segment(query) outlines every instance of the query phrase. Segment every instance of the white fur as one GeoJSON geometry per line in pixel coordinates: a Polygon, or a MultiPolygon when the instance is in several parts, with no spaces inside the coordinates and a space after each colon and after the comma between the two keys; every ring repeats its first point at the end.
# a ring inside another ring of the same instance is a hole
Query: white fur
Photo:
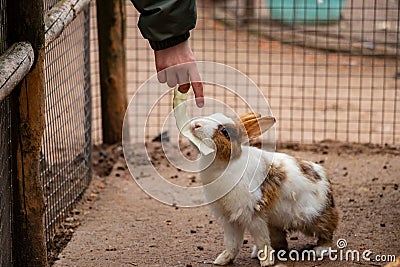
{"type": "MultiPolygon", "coordinates": [[[[285,230],[301,229],[311,223],[315,217],[319,216],[326,204],[326,198],[329,187],[329,182],[323,168],[316,164],[312,165],[322,179],[315,182],[311,181],[304,176],[294,158],[285,154],[268,152],[252,147],[242,145],[242,153],[239,157],[230,161],[228,165],[216,159],[211,165],[200,173],[201,181],[207,185],[204,190],[207,198],[211,203],[211,210],[224,227],[224,235],[225,251],[220,254],[214,263],[220,265],[228,264],[235,258],[240,249],[242,243],[244,230],[248,229],[255,241],[258,252],[266,246],[270,249],[270,235],[268,226],[275,227],[285,230]],[[283,168],[288,178],[281,184],[279,198],[274,202],[273,206],[264,208],[260,211],[263,202],[262,197],[261,185],[266,178],[271,163],[278,168],[283,168]]],[[[195,121],[203,124],[196,134],[205,138],[211,138],[218,127],[218,122],[233,123],[233,121],[220,113],[195,121]]],[[[260,262],[261,266],[273,265],[273,259],[268,258],[260,262]]],[[[207,158],[213,155],[208,155],[200,159],[200,165],[211,162],[207,158]]]]}
{"type": "Polygon", "coordinates": [[[216,113],[209,116],[201,118],[196,119],[191,122],[192,131],[198,138],[203,139],[211,139],[213,136],[216,130],[218,129],[219,125],[234,124],[233,120],[220,113],[216,113]],[[201,126],[202,127],[197,128],[193,127],[197,124],[201,126]]]}

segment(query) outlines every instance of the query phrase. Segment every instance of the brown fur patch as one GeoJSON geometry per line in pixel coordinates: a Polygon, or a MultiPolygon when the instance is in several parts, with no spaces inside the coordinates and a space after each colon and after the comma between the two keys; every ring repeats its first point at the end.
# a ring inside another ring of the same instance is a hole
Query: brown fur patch
{"type": "Polygon", "coordinates": [[[251,119],[253,120],[248,120],[243,122],[243,124],[245,128],[249,139],[259,137],[262,133],[257,119],[251,119]]]}
{"type": "Polygon", "coordinates": [[[225,161],[227,162],[231,159],[238,158],[241,154],[241,145],[238,130],[236,126],[234,125],[225,125],[224,127],[228,129],[230,140],[229,140],[221,133],[221,129],[222,125],[214,134],[213,139],[215,143],[217,151],[216,156],[219,160],[225,161]]]}
{"type": "Polygon", "coordinates": [[[261,116],[261,114],[257,113],[249,112],[240,116],[240,120],[243,122],[245,121],[254,119],[262,117],[261,116]]]}
{"type": "Polygon", "coordinates": [[[261,185],[261,189],[263,196],[263,201],[262,205],[266,207],[269,207],[279,198],[280,194],[280,187],[281,185],[287,178],[285,170],[281,167],[277,167],[275,164],[271,164],[271,166],[270,167],[268,162],[266,162],[267,166],[269,166],[268,172],[267,176],[264,181],[261,185]]]}
{"type": "Polygon", "coordinates": [[[316,182],[322,179],[320,175],[314,168],[310,162],[297,158],[296,159],[297,163],[301,171],[306,178],[315,183],[316,182]]]}
{"type": "Polygon", "coordinates": [[[330,207],[335,208],[335,204],[332,192],[332,190],[330,187],[328,193],[327,191],[327,196],[328,204],[330,207]]]}

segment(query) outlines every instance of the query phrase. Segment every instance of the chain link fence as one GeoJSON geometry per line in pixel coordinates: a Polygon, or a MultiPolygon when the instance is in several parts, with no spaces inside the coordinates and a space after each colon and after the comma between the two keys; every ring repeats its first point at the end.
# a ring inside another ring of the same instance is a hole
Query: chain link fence
{"type": "MultiPolygon", "coordinates": [[[[235,68],[249,76],[260,88],[268,100],[272,111],[277,119],[277,140],[283,142],[316,142],[327,139],[349,142],[383,144],[400,144],[400,121],[399,110],[400,96],[398,92],[399,78],[399,2],[390,0],[380,1],[355,0],[335,1],[343,3],[343,7],[329,7],[332,12],[341,13],[337,17],[338,21],[312,24],[289,23],[278,18],[282,15],[287,20],[296,8],[287,3],[306,2],[310,7],[297,8],[297,20],[304,20],[306,15],[316,9],[315,4],[330,1],[267,1],[261,0],[239,1],[234,0],[220,1],[205,1],[197,1],[198,15],[196,28],[192,33],[190,41],[197,60],[223,63],[235,68]]],[[[127,5],[127,35],[128,93],[131,97],[140,85],[155,73],[153,53],[137,28],[138,13],[128,0],[127,5]]],[[[171,95],[167,95],[153,110],[147,125],[150,139],[158,135],[171,106],[171,95]]],[[[223,100],[230,97],[225,90],[216,90],[207,84],[204,91],[206,96],[223,100]]],[[[242,95],[243,99],[251,98],[251,92],[247,95],[242,95]]],[[[144,101],[142,105],[154,105],[144,101]]],[[[168,127],[175,127],[172,122],[168,127]]],[[[233,109],[240,108],[233,105],[233,109]]]]}

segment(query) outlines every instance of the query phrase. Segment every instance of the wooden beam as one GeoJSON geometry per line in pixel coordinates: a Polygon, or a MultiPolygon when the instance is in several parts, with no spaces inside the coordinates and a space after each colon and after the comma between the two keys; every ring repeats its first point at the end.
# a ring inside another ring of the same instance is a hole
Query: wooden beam
{"type": "Polygon", "coordinates": [[[4,100],[4,98],[8,96],[21,80],[27,75],[29,71],[32,66],[34,59],[34,54],[33,49],[30,43],[26,42],[14,43],[7,51],[5,51],[0,57],[0,102],[4,100]]]}
{"type": "Polygon", "coordinates": [[[13,241],[13,266],[47,266],[47,252],[45,242],[44,222],[43,218],[45,205],[43,192],[40,180],[40,169],[39,164],[41,147],[45,124],[44,109],[45,103],[44,58],[45,53],[44,48],[45,39],[44,28],[44,1],[20,0],[7,0],[8,38],[11,42],[27,41],[31,43],[35,56],[34,64],[30,72],[17,87],[15,103],[18,114],[12,123],[17,126],[12,129],[17,137],[17,176],[13,184],[14,216],[13,241]]]}
{"type": "Polygon", "coordinates": [[[99,47],[100,71],[101,99],[102,122],[103,142],[109,144],[117,143],[122,141],[122,128],[125,111],[127,107],[126,80],[125,45],[125,18],[126,14],[125,7],[125,0],[97,0],[97,16],[99,47]]]}
{"type": "Polygon", "coordinates": [[[90,0],[61,0],[47,12],[46,12],[44,17],[45,29],[45,47],[46,47],[59,36],[60,36],[64,29],[75,19],[77,15],[81,12],[90,4],[90,0]]]}

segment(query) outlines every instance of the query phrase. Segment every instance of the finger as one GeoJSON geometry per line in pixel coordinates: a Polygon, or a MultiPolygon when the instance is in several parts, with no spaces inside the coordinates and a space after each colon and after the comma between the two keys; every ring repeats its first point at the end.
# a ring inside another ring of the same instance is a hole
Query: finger
{"type": "Polygon", "coordinates": [[[168,77],[166,77],[167,83],[167,85],[172,88],[173,87],[175,87],[178,83],[177,76],[175,72],[169,71],[166,76],[168,77]]]}
{"type": "Polygon", "coordinates": [[[157,72],[157,77],[159,82],[161,83],[165,83],[167,80],[167,75],[166,70],[162,70],[162,71],[157,72]]]}
{"type": "Polygon", "coordinates": [[[196,103],[198,107],[203,107],[204,105],[204,99],[203,88],[203,84],[200,82],[193,82],[192,85],[193,91],[194,89],[196,103]]]}
{"type": "Polygon", "coordinates": [[[178,90],[183,93],[187,93],[190,87],[190,80],[188,70],[185,68],[180,68],[178,69],[177,70],[177,75],[179,87],[178,90]]]}
{"type": "Polygon", "coordinates": [[[190,69],[183,67],[179,67],[181,68],[176,68],[176,73],[179,85],[188,84],[190,83],[189,70],[190,69]]]}
{"type": "Polygon", "coordinates": [[[199,107],[203,107],[204,105],[204,99],[203,84],[201,81],[200,75],[199,73],[196,65],[193,65],[192,69],[191,67],[189,73],[189,74],[193,90],[194,90],[196,101],[197,106],[199,107]]]}

